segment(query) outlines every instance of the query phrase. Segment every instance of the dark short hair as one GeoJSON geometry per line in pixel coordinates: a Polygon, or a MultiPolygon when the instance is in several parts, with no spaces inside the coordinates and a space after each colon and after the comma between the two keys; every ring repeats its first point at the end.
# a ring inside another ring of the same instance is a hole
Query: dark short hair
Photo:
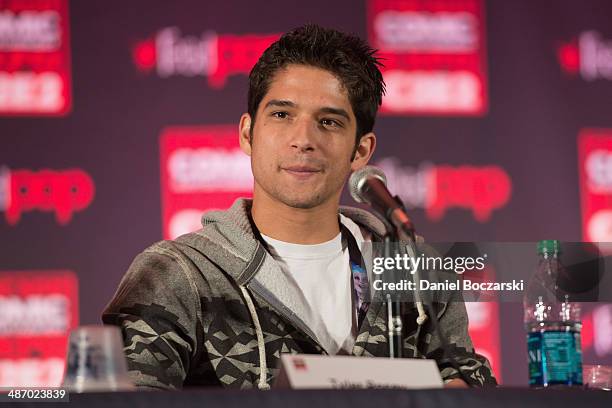
{"type": "Polygon", "coordinates": [[[248,112],[252,119],[251,127],[254,123],[258,106],[268,91],[275,73],[290,64],[307,65],[327,70],[336,76],[347,91],[357,124],[356,144],[363,135],[372,131],[378,109],[385,91],[385,84],[379,68],[383,66],[379,58],[374,55],[376,51],[360,38],[331,29],[326,29],[317,25],[309,24],[286,33],[266,49],[250,72],[248,96],[248,112]]]}

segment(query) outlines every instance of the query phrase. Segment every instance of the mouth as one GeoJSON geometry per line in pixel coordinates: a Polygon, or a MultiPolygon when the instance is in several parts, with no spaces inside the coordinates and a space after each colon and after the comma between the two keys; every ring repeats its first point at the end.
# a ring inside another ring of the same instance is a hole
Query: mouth
{"type": "Polygon", "coordinates": [[[320,168],[309,166],[290,166],[286,167],[281,167],[282,170],[291,175],[301,180],[304,180],[312,177],[322,172],[320,168]]]}

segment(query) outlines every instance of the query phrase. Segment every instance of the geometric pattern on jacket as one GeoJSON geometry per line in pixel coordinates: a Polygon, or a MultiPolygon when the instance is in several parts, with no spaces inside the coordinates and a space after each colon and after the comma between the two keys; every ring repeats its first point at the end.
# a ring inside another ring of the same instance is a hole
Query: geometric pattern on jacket
{"type": "MultiPolygon", "coordinates": [[[[157,242],[137,256],[123,278],[115,295],[102,314],[103,323],[118,326],[122,332],[130,379],[138,386],[166,389],[179,389],[185,386],[220,386],[234,388],[255,388],[261,380],[261,367],[265,366],[264,380],[271,385],[276,375],[281,353],[326,354],[299,316],[300,305],[282,305],[271,294],[270,288],[278,284],[282,289],[291,286],[278,280],[279,272],[278,265],[255,236],[249,216],[251,201],[239,198],[229,210],[204,214],[202,229],[170,241],[157,242]],[[249,301],[255,306],[256,316],[249,307],[249,301]],[[255,318],[261,330],[259,339],[255,318]],[[259,353],[265,350],[265,362],[259,353]]],[[[468,319],[463,302],[448,301],[433,304],[452,355],[472,386],[496,385],[496,381],[488,361],[475,352],[467,331],[468,319]]],[[[445,360],[441,342],[429,322],[419,326],[415,323],[418,314],[414,304],[404,304],[404,357],[435,359],[444,382],[459,377],[459,373],[445,360]]],[[[381,303],[372,303],[359,329],[351,355],[369,357],[388,357],[388,347],[386,309],[381,303]]],[[[381,235],[384,227],[376,217],[360,209],[342,207],[341,212],[363,228],[370,230],[374,240],[381,235]]]]}

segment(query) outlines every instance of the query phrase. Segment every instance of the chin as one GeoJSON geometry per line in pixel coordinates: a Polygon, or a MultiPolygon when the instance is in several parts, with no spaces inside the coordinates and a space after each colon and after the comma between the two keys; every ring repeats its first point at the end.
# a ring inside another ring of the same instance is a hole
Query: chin
{"type": "Polygon", "coordinates": [[[306,209],[310,209],[318,206],[324,202],[325,200],[318,195],[314,196],[306,197],[285,197],[280,200],[286,205],[293,208],[306,209]]]}

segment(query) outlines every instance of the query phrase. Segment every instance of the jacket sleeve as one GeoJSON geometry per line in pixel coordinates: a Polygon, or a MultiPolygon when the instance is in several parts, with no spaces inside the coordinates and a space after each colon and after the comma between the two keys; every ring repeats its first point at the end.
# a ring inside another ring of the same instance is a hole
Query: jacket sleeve
{"type": "Polygon", "coordinates": [[[449,354],[457,363],[464,375],[470,386],[496,386],[497,382],[488,360],[483,356],[476,353],[468,332],[468,317],[464,302],[460,300],[455,300],[444,304],[438,303],[434,305],[442,307],[438,311],[439,327],[442,334],[448,342],[448,355],[445,355],[439,336],[435,332],[431,333],[430,341],[428,342],[425,357],[435,359],[440,370],[442,378],[445,383],[456,378],[462,378],[457,370],[446,360],[449,354]]]}
{"type": "Polygon", "coordinates": [[[189,371],[192,360],[197,351],[197,331],[198,317],[201,313],[200,302],[195,285],[188,275],[186,260],[178,252],[157,243],[137,256],[123,278],[115,295],[102,314],[102,319],[105,324],[116,325],[121,329],[128,368],[128,374],[134,385],[162,389],[180,389],[189,371]]]}

